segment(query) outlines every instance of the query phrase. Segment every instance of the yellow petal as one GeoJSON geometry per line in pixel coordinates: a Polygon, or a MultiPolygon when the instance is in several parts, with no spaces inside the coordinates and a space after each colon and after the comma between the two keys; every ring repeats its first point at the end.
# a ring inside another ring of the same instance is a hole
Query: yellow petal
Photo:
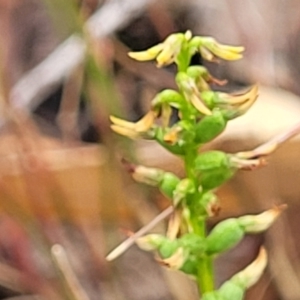
{"type": "Polygon", "coordinates": [[[249,90],[245,92],[232,95],[224,93],[219,93],[220,102],[219,103],[225,104],[238,105],[242,104],[248,101],[251,99],[250,103],[253,99],[256,99],[258,95],[258,86],[256,85],[255,85],[249,89],[249,90]]]}
{"type": "Polygon", "coordinates": [[[110,116],[110,121],[115,125],[126,128],[130,129],[134,129],[136,125],[136,123],[127,121],[113,116],[110,116]]]}
{"type": "Polygon", "coordinates": [[[146,51],[141,51],[139,52],[130,52],[129,51],[128,56],[136,60],[141,61],[146,61],[154,59],[156,56],[157,55],[152,55],[152,56],[146,51]]]}
{"type": "Polygon", "coordinates": [[[110,126],[113,131],[121,135],[128,137],[132,139],[135,139],[139,137],[139,136],[138,132],[135,131],[131,129],[123,127],[121,127],[117,125],[112,125],[110,126]]]}
{"type": "Polygon", "coordinates": [[[150,129],[153,124],[155,119],[157,115],[157,113],[156,112],[151,110],[141,119],[137,122],[135,124],[135,130],[139,132],[145,132],[150,129]]]}
{"type": "Polygon", "coordinates": [[[202,102],[201,98],[196,95],[197,94],[193,94],[190,96],[190,100],[191,102],[198,111],[205,115],[211,115],[212,113],[210,109],[206,107],[204,103],[202,102]]]}
{"type": "Polygon", "coordinates": [[[242,52],[244,51],[244,47],[239,46],[235,46],[225,45],[218,43],[215,39],[211,38],[206,38],[203,44],[203,48],[206,48],[216,56],[225,60],[237,60],[241,58],[242,58],[242,52]]]}
{"type": "Polygon", "coordinates": [[[228,60],[236,60],[241,59],[243,55],[240,53],[243,51],[243,47],[237,47],[225,46],[225,47],[222,45],[216,44],[209,50],[217,56],[223,59],[228,60]]]}
{"type": "Polygon", "coordinates": [[[167,127],[169,124],[172,113],[172,110],[169,104],[163,104],[161,109],[162,113],[161,111],[162,125],[163,127],[167,127]]]}
{"type": "Polygon", "coordinates": [[[245,49],[245,47],[241,46],[236,46],[226,45],[220,44],[218,43],[219,46],[225,50],[237,53],[242,53],[245,49]]]}
{"type": "MultiPolygon", "coordinates": [[[[157,59],[157,66],[160,67],[173,63],[175,60],[182,47],[182,45],[185,41],[186,40],[186,36],[181,33],[177,33],[170,35],[163,43],[163,47],[162,51],[158,54],[157,59]]],[[[188,38],[188,33],[187,36],[188,38]]]]}
{"type": "Polygon", "coordinates": [[[128,53],[129,57],[139,61],[146,61],[151,60],[156,58],[158,54],[162,51],[163,48],[163,44],[158,44],[148,49],[148,50],[136,52],[130,52],[128,53]]]}
{"type": "Polygon", "coordinates": [[[243,104],[239,106],[238,110],[240,115],[244,114],[255,102],[258,97],[258,87],[259,86],[255,85],[245,94],[243,95],[245,96],[249,99],[243,103],[243,104]]]}
{"type": "Polygon", "coordinates": [[[242,58],[242,54],[233,50],[227,50],[223,48],[216,46],[214,47],[209,48],[209,50],[216,56],[225,60],[237,60],[242,58]]]}
{"type": "Polygon", "coordinates": [[[200,91],[207,91],[211,90],[211,89],[207,81],[201,77],[200,77],[197,83],[197,87],[198,87],[200,91]]]}
{"type": "Polygon", "coordinates": [[[161,68],[160,67],[168,65],[174,62],[175,56],[178,54],[170,47],[165,47],[159,54],[156,59],[157,61],[157,67],[161,68]]]}
{"type": "MultiPolygon", "coordinates": [[[[133,131],[140,132],[145,132],[149,129],[150,129],[157,115],[157,112],[151,110],[142,118],[139,121],[135,122],[130,122],[110,115],[110,119],[112,123],[118,127],[133,131]]],[[[112,127],[115,128],[117,127],[112,127]]]]}
{"type": "Polygon", "coordinates": [[[209,50],[203,47],[200,47],[200,53],[203,58],[204,59],[208,61],[214,61],[215,57],[209,50]]]}
{"type": "Polygon", "coordinates": [[[152,56],[156,55],[154,56],[156,56],[161,52],[164,47],[163,43],[160,43],[148,49],[147,50],[148,54],[152,56]]]}

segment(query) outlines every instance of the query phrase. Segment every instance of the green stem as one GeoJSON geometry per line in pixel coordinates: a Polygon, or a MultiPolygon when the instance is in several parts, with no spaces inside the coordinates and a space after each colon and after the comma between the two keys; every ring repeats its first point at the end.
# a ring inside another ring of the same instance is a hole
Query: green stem
{"type": "Polygon", "coordinates": [[[188,148],[185,154],[184,160],[185,164],[185,169],[187,178],[191,179],[194,183],[195,181],[195,177],[193,167],[195,158],[196,158],[197,153],[194,149],[190,149],[193,147],[186,147],[188,148]]]}
{"type": "Polygon", "coordinates": [[[189,53],[189,49],[187,48],[180,50],[183,52],[181,53],[180,53],[177,59],[176,63],[178,67],[178,72],[186,72],[188,67],[189,67],[191,59],[191,55],[189,53]]]}
{"type": "MultiPolygon", "coordinates": [[[[198,268],[198,273],[197,280],[199,289],[202,294],[214,290],[214,280],[213,263],[213,259],[210,257],[204,257],[199,261],[198,268]]],[[[197,149],[194,147],[188,147],[188,151],[186,151],[185,160],[185,164],[186,176],[194,182],[195,186],[197,186],[197,180],[194,171],[194,161],[197,156],[197,149]]],[[[206,237],[206,225],[205,218],[200,218],[196,215],[191,212],[191,225],[193,229],[193,232],[204,238],[206,237]]],[[[199,196],[197,190],[194,195],[194,201],[197,201],[199,196]]]]}
{"type": "MultiPolygon", "coordinates": [[[[202,294],[209,292],[214,290],[214,283],[213,260],[211,257],[204,257],[199,260],[198,269],[198,274],[197,279],[198,287],[202,294]]],[[[198,181],[195,174],[194,167],[194,162],[198,154],[198,148],[192,143],[189,145],[187,145],[184,158],[186,177],[193,181],[196,187],[198,185],[198,181]]],[[[193,232],[206,239],[206,217],[200,218],[191,211],[190,222],[193,232]]],[[[186,52],[181,54],[181,59],[179,59],[177,64],[179,72],[186,72],[190,62],[191,56],[186,52]]],[[[188,107],[182,110],[182,119],[190,122],[190,110],[188,107]]],[[[196,190],[195,193],[192,197],[192,203],[198,200],[199,194],[196,190]]],[[[189,103],[187,100],[187,105],[189,103]]]]}
{"type": "Polygon", "coordinates": [[[200,218],[196,215],[192,214],[191,217],[191,223],[193,228],[193,232],[197,234],[201,237],[205,238],[206,236],[206,228],[205,219],[200,218]]]}
{"type": "Polygon", "coordinates": [[[198,287],[202,294],[208,292],[213,291],[214,289],[214,285],[213,266],[213,262],[211,257],[205,257],[199,261],[198,276],[198,287]]]}

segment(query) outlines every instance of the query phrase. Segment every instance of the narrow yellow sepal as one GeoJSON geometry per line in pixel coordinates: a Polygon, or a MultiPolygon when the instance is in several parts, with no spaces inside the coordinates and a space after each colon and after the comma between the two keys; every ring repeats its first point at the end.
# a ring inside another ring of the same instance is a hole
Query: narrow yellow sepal
{"type": "Polygon", "coordinates": [[[239,105],[244,103],[250,101],[251,104],[251,106],[258,96],[258,87],[257,85],[253,85],[248,91],[242,93],[232,94],[219,93],[220,98],[222,102],[219,103],[221,103],[235,105],[239,105]]]}
{"type": "Polygon", "coordinates": [[[139,61],[147,61],[155,59],[159,53],[163,50],[163,44],[158,44],[148,49],[148,50],[136,52],[130,52],[128,53],[129,57],[139,61]]]}
{"type": "Polygon", "coordinates": [[[136,124],[137,123],[127,121],[116,117],[114,116],[110,116],[110,121],[115,125],[126,128],[130,129],[134,129],[136,124]]]}
{"type": "Polygon", "coordinates": [[[244,48],[242,47],[225,46],[225,45],[216,44],[210,49],[212,53],[213,53],[217,56],[225,60],[230,60],[228,61],[234,60],[238,60],[242,58],[243,57],[242,53],[244,50],[244,48]]]}
{"type": "Polygon", "coordinates": [[[139,133],[131,129],[123,127],[116,125],[111,125],[110,127],[114,132],[124,136],[128,137],[132,139],[137,139],[139,137],[139,133]]]}
{"type": "Polygon", "coordinates": [[[121,134],[126,135],[132,131],[133,132],[140,133],[145,132],[150,129],[154,122],[156,115],[157,117],[157,112],[151,110],[142,118],[139,121],[135,122],[130,122],[110,115],[110,119],[113,124],[112,126],[111,126],[113,130],[121,134]]]}
{"type": "Polygon", "coordinates": [[[214,39],[209,37],[204,37],[203,40],[202,44],[200,46],[200,51],[204,58],[209,61],[213,61],[215,57],[218,57],[222,59],[231,61],[232,60],[237,60],[242,58],[242,52],[244,51],[244,47],[238,46],[224,45],[218,42],[214,39]]]}
{"type": "Polygon", "coordinates": [[[191,94],[190,99],[191,102],[196,109],[200,112],[205,115],[211,115],[212,113],[210,109],[208,108],[207,108],[198,95],[194,94],[191,94]]]}

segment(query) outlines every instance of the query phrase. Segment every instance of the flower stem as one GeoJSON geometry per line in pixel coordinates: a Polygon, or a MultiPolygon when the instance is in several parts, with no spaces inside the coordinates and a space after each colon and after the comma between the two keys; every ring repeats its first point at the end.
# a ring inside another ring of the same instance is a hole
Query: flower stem
{"type": "Polygon", "coordinates": [[[213,262],[211,257],[205,257],[199,261],[198,276],[198,287],[202,294],[208,292],[213,291],[214,289],[214,285],[213,266],[213,262]]]}
{"type": "MultiPolygon", "coordinates": [[[[212,257],[204,257],[199,260],[198,267],[198,274],[197,279],[198,287],[202,294],[206,292],[213,291],[214,289],[214,278],[213,265],[213,261],[212,257]]],[[[185,163],[186,176],[194,182],[195,186],[199,185],[198,184],[197,179],[194,172],[194,161],[197,156],[197,151],[195,147],[190,147],[188,152],[187,150],[184,161],[185,163]]],[[[206,237],[206,226],[205,217],[201,218],[195,215],[191,215],[191,224],[193,232],[204,238],[206,237]]],[[[193,200],[197,202],[199,195],[197,191],[195,191],[194,198],[193,200]]]]}

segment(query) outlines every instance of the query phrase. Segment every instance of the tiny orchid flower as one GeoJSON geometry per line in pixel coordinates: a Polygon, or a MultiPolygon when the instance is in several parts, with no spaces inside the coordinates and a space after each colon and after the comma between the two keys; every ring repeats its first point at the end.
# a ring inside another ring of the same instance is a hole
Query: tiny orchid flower
{"type": "Polygon", "coordinates": [[[136,122],[130,122],[110,115],[110,119],[113,124],[111,125],[111,129],[117,133],[128,137],[132,139],[135,139],[139,137],[147,137],[147,133],[151,128],[154,123],[155,119],[156,118],[158,113],[154,110],[150,110],[145,116],[138,121],[136,122]]]}
{"type": "Polygon", "coordinates": [[[172,34],[163,42],[148,49],[148,50],[137,52],[129,52],[128,55],[132,58],[139,61],[147,61],[151,60],[156,59],[158,67],[166,66],[176,61],[178,55],[181,51],[183,44],[191,39],[191,32],[187,31],[185,34],[181,33],[172,34]]]}

